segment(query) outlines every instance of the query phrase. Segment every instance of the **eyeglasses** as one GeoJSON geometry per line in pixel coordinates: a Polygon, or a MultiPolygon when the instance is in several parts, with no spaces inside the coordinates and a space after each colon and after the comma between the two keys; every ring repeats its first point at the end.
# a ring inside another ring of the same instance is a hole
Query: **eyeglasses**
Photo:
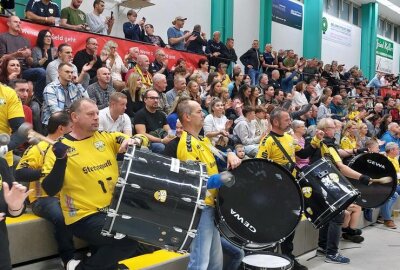
{"type": "Polygon", "coordinates": [[[159,97],[145,97],[152,100],[159,100],[159,97]]]}
{"type": "Polygon", "coordinates": [[[53,36],[49,35],[45,35],[44,37],[46,38],[47,37],[51,38],[53,36]]]}

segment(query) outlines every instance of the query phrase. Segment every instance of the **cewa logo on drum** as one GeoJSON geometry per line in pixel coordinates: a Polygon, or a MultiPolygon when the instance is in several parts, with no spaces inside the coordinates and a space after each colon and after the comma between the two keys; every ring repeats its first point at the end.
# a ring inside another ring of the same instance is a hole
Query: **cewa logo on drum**
{"type": "Polygon", "coordinates": [[[256,233],[256,228],[249,223],[248,221],[244,220],[244,218],[238,213],[234,210],[231,207],[231,215],[234,217],[246,227],[251,231],[251,232],[256,233]]]}

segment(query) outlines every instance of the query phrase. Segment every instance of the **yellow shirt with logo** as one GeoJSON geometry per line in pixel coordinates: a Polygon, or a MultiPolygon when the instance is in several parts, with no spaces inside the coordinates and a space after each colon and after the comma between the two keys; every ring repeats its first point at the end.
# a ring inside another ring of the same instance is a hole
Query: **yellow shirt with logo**
{"type": "MultiPolygon", "coordinates": [[[[11,88],[7,86],[0,84],[0,120],[1,118],[0,125],[0,134],[3,133],[11,135],[11,128],[8,120],[15,118],[20,118],[20,117],[24,118],[23,106],[15,91],[11,88]]],[[[13,165],[13,155],[12,151],[8,151],[4,157],[6,160],[8,165],[11,166],[13,165]]]]}
{"type": "Polygon", "coordinates": [[[334,163],[341,162],[342,162],[342,160],[339,155],[335,148],[333,147],[329,147],[325,144],[322,144],[321,147],[321,153],[322,157],[327,157],[331,159],[334,163]]]}
{"type": "Polygon", "coordinates": [[[399,176],[400,172],[400,168],[399,161],[397,157],[391,158],[388,156],[387,157],[389,160],[393,165],[398,176],[398,177],[397,181],[400,186],[400,178],[399,176]]]}
{"type": "MultiPolygon", "coordinates": [[[[24,168],[38,169],[42,169],[44,162],[45,155],[49,156],[53,155],[52,160],[54,160],[54,155],[51,149],[51,145],[48,142],[42,141],[36,145],[32,145],[28,148],[26,150],[21,158],[21,159],[17,166],[17,170],[24,168]]],[[[29,196],[29,201],[32,203],[39,198],[46,197],[48,196],[41,186],[41,182],[42,178],[40,180],[31,182],[29,184],[29,188],[34,190],[29,196]]]]}
{"type": "Polygon", "coordinates": [[[357,143],[356,138],[347,136],[344,136],[341,140],[340,147],[341,149],[348,150],[352,150],[357,148],[357,143]]]}
{"type": "MultiPolygon", "coordinates": [[[[128,136],[119,132],[102,132],[96,131],[92,137],[81,140],[73,140],[68,137],[59,139],[61,142],[69,146],[67,162],[63,185],[60,194],[60,201],[66,225],[69,225],[89,215],[106,211],[111,202],[115,185],[119,175],[117,162],[116,158],[120,145],[128,136]]],[[[46,156],[42,172],[45,176],[50,173],[54,162],[54,154],[48,157],[46,156]]]]}
{"type": "MultiPolygon", "coordinates": [[[[177,151],[177,158],[182,161],[187,161],[189,160],[201,162],[206,164],[207,172],[209,176],[213,175],[218,173],[218,170],[215,158],[211,150],[212,145],[208,138],[196,138],[184,131],[182,134],[178,144],[177,151]]],[[[214,206],[215,202],[214,201],[215,197],[217,194],[217,189],[207,189],[207,195],[205,201],[206,205],[214,206]]]]}

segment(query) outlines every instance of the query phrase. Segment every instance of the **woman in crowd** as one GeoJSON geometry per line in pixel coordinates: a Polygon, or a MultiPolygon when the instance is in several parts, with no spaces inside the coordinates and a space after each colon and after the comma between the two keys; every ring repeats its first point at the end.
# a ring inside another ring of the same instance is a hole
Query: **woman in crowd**
{"type": "Polygon", "coordinates": [[[231,128],[233,121],[227,119],[227,118],[224,114],[224,106],[220,98],[214,98],[210,104],[210,114],[205,117],[204,124],[204,134],[212,141],[213,145],[219,144],[220,145],[227,144],[229,139],[229,129],[231,128]]]}
{"type": "Polygon", "coordinates": [[[243,104],[243,106],[251,106],[250,98],[251,92],[251,88],[248,84],[244,84],[239,88],[239,92],[238,95],[234,98],[238,98],[243,104]]]}
{"type": "Polygon", "coordinates": [[[186,79],[191,76],[191,75],[193,71],[194,70],[187,66],[186,60],[183,58],[179,58],[173,67],[172,67],[171,71],[175,73],[175,72],[177,68],[182,68],[178,70],[185,70],[185,74],[181,75],[186,79]]]}
{"type": "Polygon", "coordinates": [[[249,99],[250,103],[250,105],[254,108],[262,103],[259,97],[260,95],[260,91],[258,87],[254,85],[251,86],[251,91],[249,99]]]}
{"type": "Polygon", "coordinates": [[[140,110],[140,109],[144,107],[144,103],[142,99],[142,82],[141,77],[137,72],[136,74],[135,72],[130,74],[129,78],[127,80],[127,88],[122,91],[127,97],[127,103],[125,112],[131,119],[133,124],[133,118],[136,112],[140,110]]]}
{"type": "Polygon", "coordinates": [[[323,95],[320,100],[321,100],[321,103],[319,107],[318,106],[317,121],[318,123],[321,119],[330,117],[331,116],[330,105],[332,98],[332,97],[324,95],[323,95]]]}
{"type": "Polygon", "coordinates": [[[304,92],[306,89],[306,83],[303,81],[301,81],[296,84],[295,89],[293,92],[293,101],[292,105],[295,106],[301,106],[309,104],[304,92]]]}
{"type": "Polygon", "coordinates": [[[196,81],[192,80],[187,84],[187,90],[186,90],[188,95],[191,99],[192,100],[196,101],[200,104],[201,104],[200,91],[199,92],[200,88],[199,85],[196,81]]]}
{"type": "Polygon", "coordinates": [[[378,136],[379,139],[383,134],[385,134],[388,129],[388,125],[392,122],[392,116],[389,114],[385,114],[382,118],[380,125],[380,132],[378,136]]]}
{"type": "MultiPolygon", "coordinates": [[[[305,143],[304,135],[305,135],[307,131],[306,125],[305,127],[305,122],[300,120],[294,120],[292,123],[293,136],[295,140],[294,143],[301,146],[303,149],[305,145],[305,143]]],[[[300,168],[309,165],[309,158],[303,159],[296,156],[296,165],[300,168]]]]}
{"type": "Polygon", "coordinates": [[[244,83],[248,85],[251,85],[251,79],[249,75],[248,74],[244,74],[243,77],[243,82],[241,83],[244,83]]]}
{"type": "Polygon", "coordinates": [[[209,63],[207,59],[205,58],[201,58],[198,63],[198,67],[195,72],[200,74],[205,82],[207,81],[209,74],[208,70],[209,66],[209,63]]]}
{"type": "Polygon", "coordinates": [[[357,144],[357,148],[365,148],[366,146],[366,142],[371,139],[371,138],[367,136],[368,132],[368,129],[367,124],[363,123],[358,123],[357,125],[358,129],[357,144]]]}
{"type": "Polygon", "coordinates": [[[351,120],[349,120],[345,125],[343,129],[342,137],[340,145],[341,146],[339,147],[350,154],[354,154],[354,150],[357,149],[357,134],[358,132],[357,123],[351,120]]]}
{"type": "Polygon", "coordinates": [[[123,60],[119,55],[117,51],[118,45],[116,42],[109,40],[104,46],[104,47],[108,52],[108,58],[106,61],[106,66],[111,72],[111,76],[113,84],[115,90],[120,91],[126,87],[125,83],[122,79],[122,73],[126,73],[128,70],[123,60]]]}
{"type": "Polygon", "coordinates": [[[222,88],[222,92],[221,99],[224,105],[225,110],[231,107],[232,105],[232,99],[230,98],[229,91],[227,88],[222,88]]]}
{"type": "Polygon", "coordinates": [[[36,42],[36,46],[32,49],[33,67],[41,67],[45,69],[46,69],[47,65],[51,62],[57,58],[57,47],[54,47],[53,41],[52,38],[52,33],[48,30],[43,30],[39,31],[38,36],[36,42]]]}
{"type": "Polygon", "coordinates": [[[240,71],[233,74],[232,81],[228,86],[229,93],[231,98],[233,98],[238,94],[240,86],[242,85],[244,76],[242,72],[240,71]]]}
{"type": "Polygon", "coordinates": [[[20,63],[15,57],[9,56],[4,56],[1,63],[0,78],[0,82],[4,84],[8,85],[10,81],[14,79],[18,79],[22,78],[20,63]]]}

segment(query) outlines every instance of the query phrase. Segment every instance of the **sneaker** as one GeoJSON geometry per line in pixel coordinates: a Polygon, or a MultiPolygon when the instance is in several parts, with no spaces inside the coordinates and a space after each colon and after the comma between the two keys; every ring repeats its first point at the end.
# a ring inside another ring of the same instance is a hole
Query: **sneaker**
{"type": "Polygon", "coordinates": [[[327,255],[325,259],[326,264],[327,263],[344,264],[348,264],[350,263],[350,259],[341,255],[340,253],[336,253],[335,255],[327,255]]]}
{"type": "Polygon", "coordinates": [[[364,241],[364,237],[363,237],[359,235],[353,235],[345,233],[343,233],[342,236],[345,240],[348,240],[354,243],[360,243],[364,241]]]}
{"type": "Polygon", "coordinates": [[[362,230],[360,229],[353,229],[349,227],[345,228],[342,228],[342,232],[345,233],[349,234],[350,235],[360,235],[362,234],[362,230]]]}
{"type": "Polygon", "coordinates": [[[364,209],[363,214],[364,212],[364,217],[367,221],[372,222],[372,213],[373,213],[372,209],[364,209]]]}
{"type": "Polygon", "coordinates": [[[309,269],[305,266],[301,264],[295,259],[294,258],[293,270],[307,270],[309,269]]]}
{"type": "Polygon", "coordinates": [[[318,247],[316,251],[316,256],[319,257],[326,257],[326,250],[320,247],[318,247]]]}
{"type": "Polygon", "coordinates": [[[383,217],[379,216],[377,219],[376,223],[380,224],[384,224],[384,220],[383,217]]]}
{"type": "Polygon", "coordinates": [[[385,220],[384,223],[385,226],[391,229],[397,229],[397,227],[393,220],[385,220]]]}
{"type": "Polygon", "coordinates": [[[78,265],[82,261],[73,259],[69,261],[66,266],[66,270],[75,270],[78,265]]]}

